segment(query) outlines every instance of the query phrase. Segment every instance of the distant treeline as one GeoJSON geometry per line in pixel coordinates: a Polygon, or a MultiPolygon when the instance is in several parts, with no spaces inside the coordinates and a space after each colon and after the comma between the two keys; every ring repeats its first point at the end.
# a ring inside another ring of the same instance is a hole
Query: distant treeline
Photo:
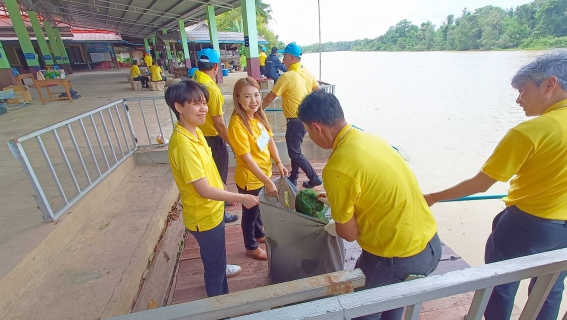
{"type": "MultiPolygon", "coordinates": [[[[445,21],[438,28],[429,21],[417,26],[407,20],[403,20],[391,27],[385,34],[373,39],[367,39],[351,41],[328,42],[322,44],[322,51],[326,52],[339,51],[403,51],[474,50],[523,49],[542,49],[554,47],[567,48],[567,0],[536,0],[530,3],[506,10],[499,7],[487,6],[471,12],[465,8],[459,17],[455,18],[454,15],[448,15],[445,21]]],[[[303,52],[319,52],[319,44],[313,44],[308,46],[303,46],[303,52]]]]}

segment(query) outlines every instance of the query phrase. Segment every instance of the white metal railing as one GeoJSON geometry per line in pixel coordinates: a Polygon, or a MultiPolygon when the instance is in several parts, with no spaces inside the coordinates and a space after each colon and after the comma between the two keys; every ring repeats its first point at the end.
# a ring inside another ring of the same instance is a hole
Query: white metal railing
{"type": "Polygon", "coordinates": [[[164,110],[163,98],[122,99],[45,128],[9,141],[8,144],[13,155],[20,163],[33,189],[33,196],[42,214],[44,221],[51,221],[55,220],[137,150],[139,146],[157,144],[148,133],[148,140],[136,138],[134,127],[142,122],[136,118],[142,118],[146,133],[153,129],[162,132],[163,117],[170,123],[171,116],[166,118],[169,108],[164,110]],[[140,112],[132,111],[126,103],[135,100],[139,106],[140,112]],[[147,116],[148,103],[154,108],[151,117],[147,116]]]}
{"type": "MultiPolygon", "coordinates": [[[[222,297],[210,298],[131,314],[117,318],[132,320],[157,319],[167,320],[188,319],[210,320],[229,317],[236,320],[278,320],[311,319],[340,320],[353,318],[402,307],[406,307],[405,320],[418,320],[422,303],[459,294],[475,291],[467,316],[467,320],[481,320],[494,286],[536,277],[538,279],[520,316],[520,320],[536,319],[539,312],[551,288],[561,272],[567,270],[567,249],[552,251],[450,272],[443,274],[381,287],[314,300],[266,311],[248,314],[259,307],[268,308],[289,305],[290,301],[308,301],[315,296],[305,297],[305,288],[297,285],[301,280],[277,284],[285,288],[286,299],[276,303],[271,295],[265,294],[265,303],[254,294],[259,288],[237,292],[230,295],[245,298],[241,304],[246,304],[248,300],[253,306],[245,306],[229,299],[225,302],[222,297]]],[[[566,313],[562,320],[567,319],[566,313]]]]}

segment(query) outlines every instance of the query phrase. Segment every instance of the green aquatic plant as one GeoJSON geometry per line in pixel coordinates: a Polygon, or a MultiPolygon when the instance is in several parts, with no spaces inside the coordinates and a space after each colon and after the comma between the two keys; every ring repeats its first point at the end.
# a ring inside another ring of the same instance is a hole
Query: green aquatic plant
{"type": "Polygon", "coordinates": [[[312,189],[306,189],[298,192],[298,193],[295,199],[295,208],[297,212],[304,214],[311,217],[319,219],[323,221],[328,222],[329,218],[324,215],[328,210],[328,206],[321,202],[317,198],[317,193],[312,189]]]}

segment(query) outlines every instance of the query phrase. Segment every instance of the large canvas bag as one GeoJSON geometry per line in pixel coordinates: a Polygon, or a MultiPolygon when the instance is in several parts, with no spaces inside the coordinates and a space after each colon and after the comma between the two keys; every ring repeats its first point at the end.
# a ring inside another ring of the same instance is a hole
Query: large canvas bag
{"type": "Polygon", "coordinates": [[[260,192],[260,210],[266,234],[266,241],[270,274],[273,283],[289,281],[344,270],[345,251],[343,239],[331,236],[323,229],[325,225],[323,221],[295,212],[295,197],[298,191],[286,178],[279,178],[274,181],[279,190],[279,198],[267,196],[264,187],[260,192]]]}

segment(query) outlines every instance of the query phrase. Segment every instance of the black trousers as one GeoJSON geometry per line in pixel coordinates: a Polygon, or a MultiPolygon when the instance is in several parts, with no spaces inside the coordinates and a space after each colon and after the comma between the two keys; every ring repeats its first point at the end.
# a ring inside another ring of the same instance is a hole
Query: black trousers
{"type": "MultiPolygon", "coordinates": [[[[249,250],[254,250],[258,248],[258,244],[256,239],[259,239],[266,236],[263,229],[263,224],[260,213],[259,205],[257,205],[249,209],[242,207],[242,215],[241,226],[244,240],[245,248],[249,250]]],[[[238,192],[242,194],[250,194],[256,196],[260,193],[261,188],[253,190],[242,189],[237,185],[238,192]]]]}
{"type": "Polygon", "coordinates": [[[219,136],[205,136],[206,141],[211,149],[213,158],[217,167],[219,173],[224,184],[226,184],[228,172],[228,164],[229,160],[228,151],[226,144],[223,139],[219,136]]]}
{"type": "Polygon", "coordinates": [[[317,174],[309,162],[301,152],[301,147],[306,131],[302,122],[297,117],[292,119],[288,119],[286,133],[285,135],[288,154],[291,160],[291,165],[292,169],[289,176],[293,179],[297,179],[299,172],[299,167],[303,170],[309,179],[313,179],[317,174]]]}
{"type": "Polygon", "coordinates": [[[144,76],[139,76],[135,78],[132,79],[135,81],[140,81],[142,82],[142,86],[146,87],[148,86],[149,78],[150,77],[144,76]]]}

